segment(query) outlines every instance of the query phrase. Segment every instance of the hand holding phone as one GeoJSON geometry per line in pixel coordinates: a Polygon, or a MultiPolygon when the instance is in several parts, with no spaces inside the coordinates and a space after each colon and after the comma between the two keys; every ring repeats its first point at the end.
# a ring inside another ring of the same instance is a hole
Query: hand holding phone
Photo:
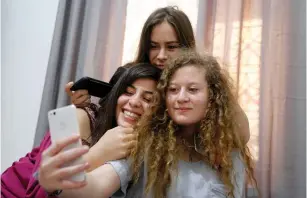
{"type": "MultiPolygon", "coordinates": [[[[75,134],[79,134],[79,125],[78,123],[76,107],[74,105],[70,105],[68,106],[49,111],[48,114],[49,125],[50,129],[51,139],[53,143],[55,142],[74,135],[75,134]]],[[[82,147],[81,141],[77,141],[75,142],[70,144],[62,149],[61,153],[62,152],[82,147]]],[[[82,164],[84,161],[81,156],[79,158],[64,164],[62,167],[68,167],[82,164]]],[[[83,171],[79,173],[70,178],[71,180],[76,181],[84,181],[85,179],[85,171],[83,171]]]]}

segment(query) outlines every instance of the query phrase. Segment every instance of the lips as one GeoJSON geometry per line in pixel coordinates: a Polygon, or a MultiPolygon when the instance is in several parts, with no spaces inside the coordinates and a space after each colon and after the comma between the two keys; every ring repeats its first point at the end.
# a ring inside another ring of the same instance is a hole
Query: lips
{"type": "Polygon", "coordinates": [[[192,110],[192,108],[184,107],[178,107],[180,108],[175,108],[176,111],[182,112],[186,112],[190,110],[192,110]]]}
{"type": "Polygon", "coordinates": [[[178,110],[190,110],[192,108],[175,108],[178,110]]]}
{"type": "Polygon", "coordinates": [[[164,65],[159,65],[158,63],[157,67],[161,69],[164,69],[164,65]]]}
{"type": "Polygon", "coordinates": [[[187,107],[175,107],[176,110],[191,110],[193,108],[187,107]]]}

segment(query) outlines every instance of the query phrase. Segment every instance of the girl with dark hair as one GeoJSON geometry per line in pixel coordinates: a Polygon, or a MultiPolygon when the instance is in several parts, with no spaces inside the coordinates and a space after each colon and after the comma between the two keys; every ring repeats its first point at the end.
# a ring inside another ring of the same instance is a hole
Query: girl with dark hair
{"type": "MultiPolygon", "coordinates": [[[[83,143],[87,142],[91,147],[91,152],[87,152],[89,147],[78,148],[71,154],[75,156],[86,154],[83,157],[88,165],[82,166],[80,170],[90,171],[110,160],[120,159],[126,156],[128,151],[135,143],[135,135],[132,129],[136,122],[148,107],[151,102],[153,92],[155,91],[157,82],[160,76],[161,70],[147,63],[142,63],[136,64],[132,63],[124,66],[117,70],[116,74],[112,80],[116,82],[108,95],[100,101],[100,107],[96,113],[97,117],[92,128],[93,133],[83,143]],[[116,144],[112,143],[117,139],[121,141],[116,144]],[[99,152],[99,158],[95,155],[99,152]]],[[[59,148],[52,146],[49,131],[41,144],[25,157],[16,162],[1,175],[2,197],[33,197],[38,198],[47,196],[46,191],[38,183],[36,172],[40,166],[48,165],[52,166],[55,161],[52,159],[57,159],[50,155],[48,163],[44,162],[44,152],[54,149],[59,148]]],[[[65,169],[54,167],[58,174],[53,176],[60,181],[70,185],[69,181],[65,180],[65,169]]],[[[70,143],[79,140],[82,135],[81,133],[80,137],[74,137],[70,138],[70,143]]],[[[80,129],[83,130],[80,122],[80,129]]],[[[55,142],[53,144],[57,145],[59,143],[55,142]]],[[[61,154],[65,156],[65,152],[61,154]]]]}
{"type": "MultiPolygon", "coordinates": [[[[152,102],[154,92],[156,88],[157,82],[160,76],[161,70],[147,63],[140,63],[133,66],[134,67],[126,68],[123,72],[109,94],[104,99],[100,101],[101,105],[98,111],[98,115],[95,121],[94,129],[91,138],[91,147],[95,146],[99,140],[103,139],[111,133],[119,133],[118,130],[125,131],[124,142],[131,142],[127,146],[129,151],[135,143],[135,136],[132,129],[143,114],[152,102]]],[[[72,149],[59,153],[63,148],[62,146],[77,140],[77,137],[71,137],[53,143],[42,155],[42,160],[38,175],[40,184],[51,193],[59,189],[72,188],[84,184],[84,182],[73,182],[69,181],[70,176],[80,171],[89,170],[89,165],[88,161],[92,158],[96,158],[94,156],[86,155],[84,157],[87,163],[82,165],[78,165],[71,167],[61,168],[62,165],[70,161],[72,158],[79,157],[87,152],[88,148],[80,148],[72,149]],[[60,188],[52,189],[52,186],[57,186],[61,183],[60,188]]],[[[107,159],[109,149],[106,144],[101,144],[98,151],[103,155],[103,159],[99,159],[102,164],[113,159],[107,159]]]]}

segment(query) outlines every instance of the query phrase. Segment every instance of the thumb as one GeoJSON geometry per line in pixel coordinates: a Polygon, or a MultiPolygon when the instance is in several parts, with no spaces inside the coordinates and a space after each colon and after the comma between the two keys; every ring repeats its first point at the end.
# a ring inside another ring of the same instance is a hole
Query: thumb
{"type": "Polygon", "coordinates": [[[131,128],[130,128],[122,126],[118,125],[120,126],[118,126],[113,129],[118,130],[122,132],[129,132],[129,131],[133,129],[131,128]]]}
{"type": "Polygon", "coordinates": [[[134,131],[134,129],[130,127],[128,128],[123,128],[123,130],[127,133],[133,133],[134,131]]]}

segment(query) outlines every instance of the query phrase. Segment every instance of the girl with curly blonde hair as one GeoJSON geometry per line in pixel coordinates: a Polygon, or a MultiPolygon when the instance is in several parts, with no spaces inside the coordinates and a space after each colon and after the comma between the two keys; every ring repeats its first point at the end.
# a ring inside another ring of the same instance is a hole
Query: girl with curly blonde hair
{"type": "Polygon", "coordinates": [[[174,191],[181,195],[196,197],[206,197],[204,192],[209,192],[208,197],[215,197],[217,192],[232,197],[242,197],[245,183],[245,172],[250,180],[256,185],[253,173],[252,159],[248,148],[236,131],[240,125],[235,117],[238,105],[230,79],[214,57],[207,55],[201,55],[191,51],[185,53],[173,60],[163,72],[158,85],[158,92],[155,103],[152,107],[150,112],[141,119],[136,129],[138,136],[137,146],[132,150],[132,169],[134,178],[137,182],[140,175],[139,171],[145,163],[146,174],[145,193],[153,193],[155,197],[175,196],[174,191]],[[194,194],[188,194],[193,188],[192,184],[196,186],[194,194]],[[195,171],[195,178],[189,177],[193,175],[195,171]]]}

